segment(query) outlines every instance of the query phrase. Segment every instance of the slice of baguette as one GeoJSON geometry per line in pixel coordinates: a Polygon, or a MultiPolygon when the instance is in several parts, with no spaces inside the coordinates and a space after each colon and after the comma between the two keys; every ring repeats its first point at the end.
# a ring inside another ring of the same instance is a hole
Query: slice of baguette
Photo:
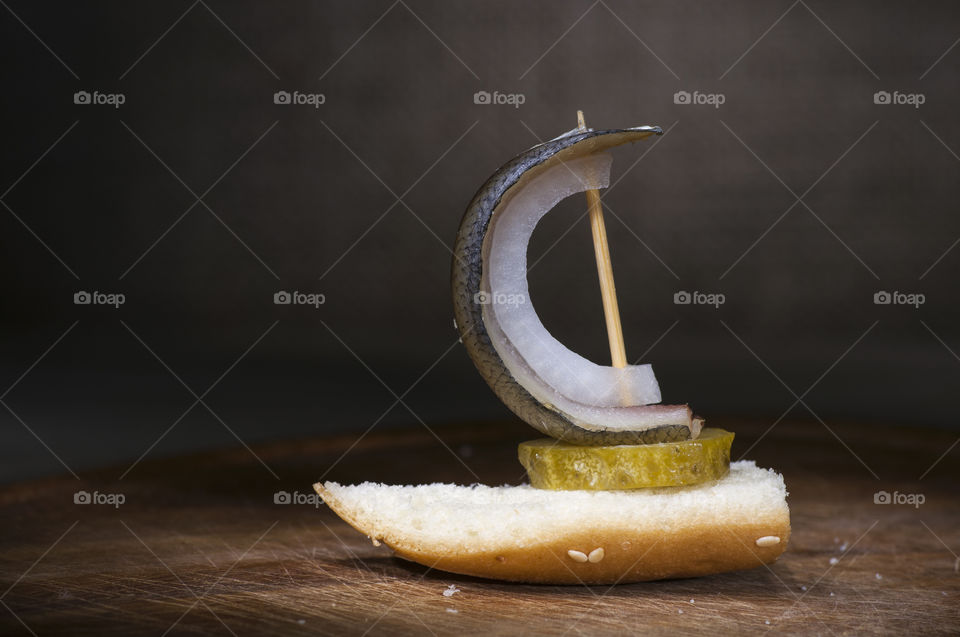
{"type": "Polygon", "coordinates": [[[403,558],[444,571],[509,581],[558,584],[609,584],[703,575],[755,567],[773,562],[785,550],[791,530],[783,476],[747,461],[731,463],[729,475],[717,481],[694,486],[624,491],[550,491],[524,486],[461,486],[439,483],[415,486],[395,486],[371,483],[347,486],[332,482],[313,485],[325,503],[344,520],[377,543],[384,542],[403,558]]]}

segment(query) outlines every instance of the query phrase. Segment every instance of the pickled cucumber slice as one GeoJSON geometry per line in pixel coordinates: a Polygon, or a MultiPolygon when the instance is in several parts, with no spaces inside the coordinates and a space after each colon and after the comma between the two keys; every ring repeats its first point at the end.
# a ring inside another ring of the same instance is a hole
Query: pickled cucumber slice
{"type": "Polygon", "coordinates": [[[552,438],[543,438],[520,443],[518,450],[519,460],[526,470],[531,484],[535,488],[555,490],[611,490],[692,485],[724,477],[729,471],[731,445],[735,434],[718,428],[704,428],[697,439],[652,444],[604,446],[580,446],[562,442],[552,438]]]}

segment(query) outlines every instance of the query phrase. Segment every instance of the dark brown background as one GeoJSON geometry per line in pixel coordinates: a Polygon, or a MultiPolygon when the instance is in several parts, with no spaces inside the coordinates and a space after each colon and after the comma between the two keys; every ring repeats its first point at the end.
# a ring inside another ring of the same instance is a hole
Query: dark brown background
{"type": "MultiPolygon", "coordinates": [[[[42,3],[10,2],[0,12],[4,131],[0,220],[2,303],[0,386],[7,409],[0,410],[0,478],[7,480],[120,463],[192,449],[227,446],[260,441],[426,422],[429,426],[508,417],[455,342],[448,286],[451,245],[463,208],[489,174],[518,151],[572,127],[579,107],[595,127],[657,123],[670,131],[656,143],[617,151],[613,177],[626,176],[604,200],[629,354],[654,363],[667,401],[688,401],[701,413],[760,417],[772,423],[828,369],[791,416],[821,419],[842,433],[842,419],[955,427],[952,402],[960,376],[957,286],[960,248],[947,252],[960,235],[958,90],[957,5],[949,2],[659,2],[410,2],[404,3],[42,3]],[[128,302],[118,310],[72,304],[76,290],[123,292],[128,302]],[[322,292],[328,301],[319,309],[273,305],[279,289],[322,292]],[[677,290],[723,292],[728,300],[720,309],[673,305],[677,290]],[[922,292],[928,301],[919,309],[872,304],[877,290],[922,292]],[[79,90],[125,93],[122,108],[74,105],[72,95],[79,90]],[[321,108],[273,104],[278,89],[326,95],[321,108]],[[726,95],[721,108],[673,104],[678,89],[726,95]],[[477,90],[525,94],[521,108],[473,104],[477,90]],[[923,107],[874,105],[877,90],[925,94],[923,107]],[[198,396],[230,369],[203,401],[178,422],[195,397],[133,336],[134,332],[198,396]],[[193,202],[217,181],[199,203],[137,262],[193,202]],[[399,396],[430,369],[399,406],[384,384],[399,396]],[[767,234],[773,223],[814,183],[811,191],[767,234]],[[31,370],[31,365],[76,322],[75,327],[31,370]],[[721,276],[762,235],[763,239],[721,280],[721,276]],[[230,366],[277,321],[235,368],[230,366]]],[[[599,362],[607,353],[589,234],[580,200],[566,202],[545,220],[531,244],[531,290],[544,321],[570,347],[599,362]]]]}

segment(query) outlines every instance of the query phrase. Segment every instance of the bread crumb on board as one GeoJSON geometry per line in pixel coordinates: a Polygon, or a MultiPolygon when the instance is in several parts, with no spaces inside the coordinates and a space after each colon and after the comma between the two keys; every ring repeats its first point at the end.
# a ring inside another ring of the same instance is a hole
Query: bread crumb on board
{"type": "Polygon", "coordinates": [[[450,597],[459,592],[462,591],[453,584],[450,584],[447,589],[443,590],[442,594],[446,597],[450,597]]]}

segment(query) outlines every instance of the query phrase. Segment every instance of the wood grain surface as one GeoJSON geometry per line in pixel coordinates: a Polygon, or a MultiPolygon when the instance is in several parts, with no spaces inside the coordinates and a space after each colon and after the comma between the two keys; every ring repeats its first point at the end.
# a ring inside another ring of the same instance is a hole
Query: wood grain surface
{"type": "Polygon", "coordinates": [[[735,431],[734,459],[743,454],[785,474],[794,534],[786,554],[772,567],[695,579],[606,587],[516,585],[447,574],[396,559],[312,501],[310,485],[320,477],[342,481],[519,483],[524,479],[515,444],[537,435],[521,424],[456,426],[373,432],[358,442],[355,435],[271,445],[244,449],[141,462],[121,481],[124,467],[75,478],[68,476],[0,488],[0,634],[143,635],[180,634],[400,634],[547,634],[551,635],[739,633],[874,634],[957,634],[960,630],[960,514],[957,495],[959,446],[955,433],[914,428],[831,424],[840,439],[820,423],[782,422],[761,438],[769,424],[715,419],[710,424],[735,431]],[[923,504],[875,504],[875,492],[923,495],[923,504]],[[75,493],[82,490],[103,499],[122,493],[123,504],[74,504],[75,493]],[[311,500],[303,503],[275,504],[278,490],[311,500]]]}

